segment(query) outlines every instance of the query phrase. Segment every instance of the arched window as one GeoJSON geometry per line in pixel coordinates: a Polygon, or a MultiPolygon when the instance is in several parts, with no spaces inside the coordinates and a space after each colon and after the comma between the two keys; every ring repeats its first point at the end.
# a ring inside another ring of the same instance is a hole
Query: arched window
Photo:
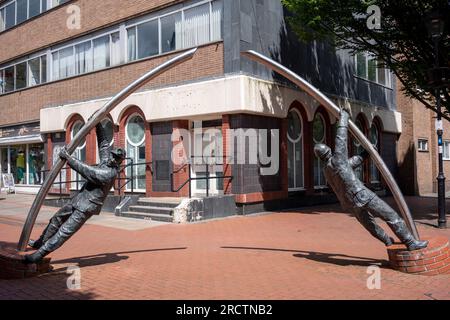
{"type": "MultiPolygon", "coordinates": [[[[374,122],[371,128],[370,133],[370,140],[374,147],[380,152],[380,131],[378,125],[374,122]]],[[[371,159],[370,164],[370,174],[371,184],[376,184],[380,183],[380,173],[377,168],[374,162],[371,159]]]]}
{"type": "MultiPolygon", "coordinates": [[[[73,155],[75,158],[83,162],[86,162],[86,139],[84,139],[75,151],[73,155]]],[[[71,169],[71,181],[72,179],[71,188],[74,189],[80,189],[82,185],[83,177],[75,171],[71,169]]],[[[74,138],[84,125],[83,121],[79,120],[78,120],[73,124],[71,132],[71,140],[75,139],[74,138]]]]}
{"type": "MultiPolygon", "coordinates": [[[[353,142],[353,155],[360,155],[364,150],[364,149],[361,144],[357,140],[353,138],[352,140],[353,142]]],[[[358,178],[359,178],[363,183],[365,178],[364,173],[364,164],[355,169],[355,172],[358,178]]],[[[358,128],[366,135],[366,132],[364,124],[361,118],[358,118],[355,123],[358,128]]]]}
{"type": "MultiPolygon", "coordinates": [[[[319,144],[326,144],[326,123],[321,113],[317,113],[314,119],[313,124],[313,141],[314,145],[319,144]]],[[[318,158],[314,156],[314,186],[319,188],[327,186],[326,180],[324,176],[323,169],[324,163],[318,158]]]]}
{"type": "MultiPolygon", "coordinates": [[[[126,126],[126,141],[127,157],[132,159],[133,166],[127,167],[127,178],[133,178],[133,189],[139,191],[145,190],[146,186],[146,179],[145,172],[146,174],[145,161],[146,160],[145,153],[145,120],[139,115],[134,113],[128,120],[126,126]]],[[[132,188],[131,183],[128,183],[127,187],[128,191],[132,188]]],[[[131,164],[131,159],[126,163],[131,164]]]]}
{"type": "Polygon", "coordinates": [[[289,191],[295,191],[300,190],[304,188],[304,172],[303,149],[303,121],[301,116],[299,112],[295,110],[289,111],[288,120],[288,173],[289,191]]]}

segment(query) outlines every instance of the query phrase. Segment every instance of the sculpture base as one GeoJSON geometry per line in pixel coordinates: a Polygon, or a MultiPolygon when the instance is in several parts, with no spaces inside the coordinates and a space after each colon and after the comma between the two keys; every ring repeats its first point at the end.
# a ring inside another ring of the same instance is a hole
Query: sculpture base
{"type": "Polygon", "coordinates": [[[21,279],[33,277],[50,272],[52,268],[50,264],[50,258],[44,258],[42,262],[35,264],[26,264],[24,258],[25,252],[18,252],[15,247],[5,246],[0,246],[0,279],[21,279]]]}
{"type": "Polygon", "coordinates": [[[424,239],[429,241],[429,244],[427,248],[420,250],[412,251],[408,251],[404,245],[398,244],[388,247],[389,260],[392,268],[401,272],[410,274],[432,276],[446,274],[450,274],[450,257],[449,240],[444,237],[436,237],[438,238],[424,239]]]}

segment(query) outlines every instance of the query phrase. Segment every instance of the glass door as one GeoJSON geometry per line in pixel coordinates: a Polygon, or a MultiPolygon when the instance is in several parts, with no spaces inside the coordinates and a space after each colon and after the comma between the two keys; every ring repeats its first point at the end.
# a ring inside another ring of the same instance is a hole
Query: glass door
{"type": "Polygon", "coordinates": [[[214,128],[204,128],[200,134],[194,131],[193,158],[191,168],[191,175],[194,179],[191,183],[191,188],[193,196],[206,196],[208,192],[210,197],[211,196],[223,194],[224,186],[224,181],[219,177],[223,177],[223,150],[222,133],[220,127],[214,128]],[[207,178],[209,174],[210,180],[203,179],[195,180],[195,178],[207,178]]]}

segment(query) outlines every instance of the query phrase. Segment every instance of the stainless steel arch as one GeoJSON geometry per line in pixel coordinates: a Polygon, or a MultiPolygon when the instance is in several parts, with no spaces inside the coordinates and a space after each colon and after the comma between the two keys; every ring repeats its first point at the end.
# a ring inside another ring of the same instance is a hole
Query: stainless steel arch
{"type": "MultiPolygon", "coordinates": [[[[95,114],[82,128],[67,147],[67,150],[71,155],[81,142],[94,127],[102,120],[117,106],[133,93],[151,80],[178,65],[192,58],[198,49],[194,48],[179,55],[171,59],[157,67],[151,70],[129,85],[121,91],[101,108],[95,114]]],[[[37,217],[46,196],[54,181],[65,164],[60,158],[53,167],[43,184],[32,205],[29,212],[24,226],[21,235],[18,246],[19,251],[25,250],[37,217]]]]}
{"type": "MultiPolygon", "coordinates": [[[[350,131],[353,135],[369,153],[374,162],[388,185],[399,208],[403,217],[412,233],[415,238],[419,241],[419,236],[418,231],[410,212],[405,200],[395,180],[381,157],[371,143],[352,121],[350,124],[350,131]]],[[[330,99],[309,83],[291,70],[271,59],[257,52],[251,50],[240,53],[252,60],[262,64],[290,80],[300,88],[314,98],[328,110],[332,114],[337,118],[339,117],[340,108],[333,103],[330,99]]]]}

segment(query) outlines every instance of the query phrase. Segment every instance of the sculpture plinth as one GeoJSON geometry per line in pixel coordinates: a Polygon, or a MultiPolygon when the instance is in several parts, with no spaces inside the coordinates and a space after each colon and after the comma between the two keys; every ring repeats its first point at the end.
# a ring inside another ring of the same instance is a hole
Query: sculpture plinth
{"type": "Polygon", "coordinates": [[[16,247],[8,246],[0,246],[0,279],[5,279],[9,280],[14,279],[21,279],[33,277],[50,272],[52,268],[50,264],[50,258],[44,258],[41,262],[37,263],[30,264],[26,264],[24,258],[25,252],[18,252],[16,247]]]}
{"type": "Polygon", "coordinates": [[[411,251],[407,251],[405,246],[398,243],[387,248],[391,267],[401,272],[410,274],[431,276],[447,274],[450,274],[450,257],[449,240],[444,237],[429,238],[429,244],[427,248],[421,250],[411,251]]]}

